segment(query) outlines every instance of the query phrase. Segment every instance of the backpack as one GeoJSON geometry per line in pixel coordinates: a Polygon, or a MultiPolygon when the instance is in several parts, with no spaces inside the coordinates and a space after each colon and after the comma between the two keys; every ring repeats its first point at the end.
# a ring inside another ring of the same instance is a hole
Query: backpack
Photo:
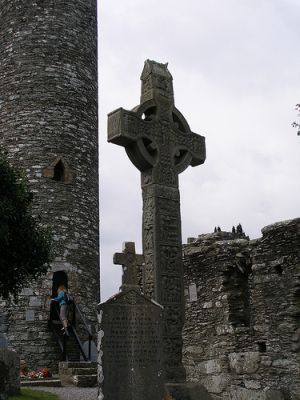
{"type": "Polygon", "coordinates": [[[64,299],[67,305],[73,304],[74,302],[72,295],[69,295],[71,294],[65,292],[64,295],[64,299]]]}

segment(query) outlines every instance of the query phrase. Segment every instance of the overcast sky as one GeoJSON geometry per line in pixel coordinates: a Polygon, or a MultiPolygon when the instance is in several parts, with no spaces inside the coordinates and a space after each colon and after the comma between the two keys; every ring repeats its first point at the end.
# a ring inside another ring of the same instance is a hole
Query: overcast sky
{"type": "Polygon", "coordinates": [[[183,243],[189,237],[213,231],[216,225],[228,231],[240,222],[251,239],[261,237],[261,228],[278,221],[300,217],[300,138],[290,124],[298,117],[294,107],[300,100],[300,0],[295,0],[125,0],[100,0],[99,5],[99,33],[100,207],[101,247],[101,302],[118,291],[121,280],[121,266],[113,266],[112,253],[121,251],[123,241],[135,241],[137,252],[141,253],[142,204],[139,172],[129,160],[123,147],[107,143],[107,114],[120,106],[130,110],[140,102],[140,76],[146,59],[169,63],[169,69],[172,75],[176,106],[185,117],[192,131],[206,137],[207,161],[202,165],[194,168],[190,167],[180,175],[181,208],[183,243]]]}

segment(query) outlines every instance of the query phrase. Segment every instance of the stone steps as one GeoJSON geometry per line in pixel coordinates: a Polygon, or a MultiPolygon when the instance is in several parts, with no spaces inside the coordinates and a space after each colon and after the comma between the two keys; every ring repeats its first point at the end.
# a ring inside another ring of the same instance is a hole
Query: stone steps
{"type": "Polygon", "coordinates": [[[72,361],[66,362],[68,361],[64,361],[59,363],[59,367],[62,368],[97,368],[97,364],[96,362],[88,361],[72,361]]]}
{"type": "Polygon", "coordinates": [[[73,375],[73,382],[75,386],[82,387],[93,387],[97,385],[97,374],[92,374],[94,375],[73,375]]]}
{"type": "Polygon", "coordinates": [[[59,376],[63,385],[74,385],[80,387],[93,387],[97,385],[97,364],[94,362],[69,362],[59,362],[59,376]]]}
{"type": "Polygon", "coordinates": [[[32,379],[28,380],[24,379],[21,379],[20,383],[21,387],[39,386],[50,387],[61,387],[61,383],[60,379],[56,378],[46,378],[44,379],[32,379]]]}
{"type": "Polygon", "coordinates": [[[73,375],[92,375],[97,374],[97,368],[90,368],[86,367],[88,368],[71,368],[72,374],[73,375]]]}

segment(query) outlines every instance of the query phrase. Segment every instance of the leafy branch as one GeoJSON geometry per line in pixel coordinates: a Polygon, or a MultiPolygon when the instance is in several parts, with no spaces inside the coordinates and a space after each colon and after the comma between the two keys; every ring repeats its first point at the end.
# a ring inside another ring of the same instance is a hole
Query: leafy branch
{"type": "Polygon", "coordinates": [[[7,297],[11,295],[16,297],[18,292],[25,284],[47,272],[48,267],[51,242],[49,231],[39,225],[37,220],[31,215],[31,207],[33,196],[28,187],[25,177],[18,171],[11,167],[5,155],[0,153],[0,296],[7,297]]]}
{"type": "MultiPolygon", "coordinates": [[[[297,130],[297,134],[300,135],[300,123],[295,121],[292,123],[292,127],[296,128],[297,130]]],[[[296,104],[295,108],[298,113],[298,118],[300,115],[300,104],[296,104]]]]}

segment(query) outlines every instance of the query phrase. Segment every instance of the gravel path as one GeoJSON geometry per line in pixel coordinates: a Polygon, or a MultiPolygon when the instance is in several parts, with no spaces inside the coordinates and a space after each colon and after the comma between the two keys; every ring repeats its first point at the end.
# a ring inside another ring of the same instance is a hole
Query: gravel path
{"type": "Polygon", "coordinates": [[[61,400],[96,400],[97,398],[97,393],[98,389],[96,388],[81,388],[73,386],[63,387],[47,387],[39,386],[37,387],[31,387],[31,389],[54,393],[60,396],[61,400]]]}

